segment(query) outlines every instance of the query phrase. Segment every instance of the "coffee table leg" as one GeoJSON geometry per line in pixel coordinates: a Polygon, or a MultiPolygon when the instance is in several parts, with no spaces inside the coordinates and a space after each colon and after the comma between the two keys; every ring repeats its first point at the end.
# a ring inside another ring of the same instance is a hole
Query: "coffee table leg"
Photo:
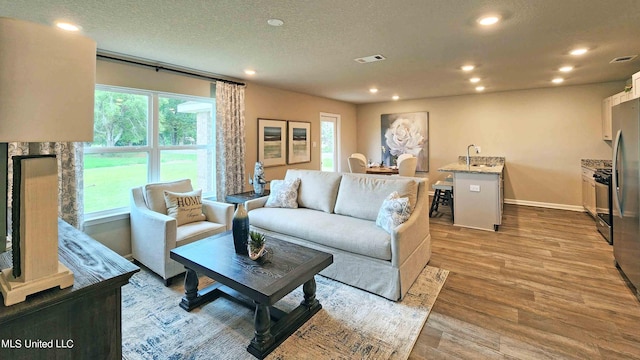
{"type": "Polygon", "coordinates": [[[254,325],[255,329],[254,336],[249,347],[258,350],[258,352],[263,353],[274,343],[274,339],[271,333],[271,326],[270,311],[268,306],[256,302],[254,321],[254,325]]]}
{"type": "Polygon", "coordinates": [[[316,307],[319,303],[316,297],[316,284],[315,279],[313,276],[310,280],[304,283],[303,287],[304,299],[301,304],[309,308],[316,307]]]}
{"type": "Polygon", "coordinates": [[[185,295],[180,303],[180,307],[188,311],[192,309],[197,305],[198,301],[198,290],[199,280],[196,272],[190,268],[186,268],[186,273],[184,283],[185,291],[185,295]]]}

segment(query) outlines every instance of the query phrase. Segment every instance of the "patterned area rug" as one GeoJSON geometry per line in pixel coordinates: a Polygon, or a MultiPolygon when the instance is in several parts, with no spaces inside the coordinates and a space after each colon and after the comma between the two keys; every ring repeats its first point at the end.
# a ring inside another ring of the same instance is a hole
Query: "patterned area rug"
{"type": "MultiPolygon", "coordinates": [[[[401,302],[394,302],[321,276],[316,276],[317,296],[323,308],[265,359],[407,359],[439,293],[449,271],[427,266],[401,302]]],[[[132,277],[129,283],[122,288],[122,306],[123,358],[128,360],[151,359],[256,359],[245,350],[253,335],[253,311],[224,298],[220,298],[190,312],[185,311],[177,306],[183,294],[183,286],[178,280],[167,289],[158,277],[144,269],[132,277]]],[[[278,308],[288,311],[296,307],[302,299],[302,291],[300,287],[276,304],[278,308]]],[[[208,279],[201,276],[200,287],[208,285],[208,279]]]]}

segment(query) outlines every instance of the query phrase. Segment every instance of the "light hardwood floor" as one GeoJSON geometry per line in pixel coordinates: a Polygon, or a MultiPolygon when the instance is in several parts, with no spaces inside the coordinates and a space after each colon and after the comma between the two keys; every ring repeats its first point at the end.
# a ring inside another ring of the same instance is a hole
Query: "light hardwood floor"
{"type": "Polygon", "coordinates": [[[497,233],[453,227],[449,214],[430,219],[432,242],[432,255],[430,264],[451,271],[410,356],[412,360],[435,359],[640,359],[640,304],[614,265],[613,250],[596,230],[593,219],[585,213],[511,205],[505,205],[503,224],[497,233]]]}

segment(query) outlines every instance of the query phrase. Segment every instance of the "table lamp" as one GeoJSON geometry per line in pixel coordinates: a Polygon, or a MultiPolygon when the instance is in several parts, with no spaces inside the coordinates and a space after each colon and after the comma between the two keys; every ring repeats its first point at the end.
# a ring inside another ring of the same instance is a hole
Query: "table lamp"
{"type": "MultiPolygon", "coordinates": [[[[81,35],[52,27],[0,16],[0,157],[0,218],[0,235],[5,242],[7,230],[7,142],[44,142],[93,141],[93,129],[96,51],[96,42],[81,35]]],[[[58,261],[58,169],[56,157],[51,155],[14,156],[12,221],[13,267],[2,271],[0,275],[0,287],[6,307],[26,300],[26,296],[54,287],[66,288],[73,285],[73,273],[58,261]]]]}

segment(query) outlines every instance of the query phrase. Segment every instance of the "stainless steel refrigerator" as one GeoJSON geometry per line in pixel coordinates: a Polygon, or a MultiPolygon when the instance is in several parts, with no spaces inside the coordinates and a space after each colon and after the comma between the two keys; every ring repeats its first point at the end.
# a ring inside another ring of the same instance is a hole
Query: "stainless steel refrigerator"
{"type": "Polygon", "coordinates": [[[613,195],[613,230],[614,234],[613,238],[614,256],[617,264],[636,289],[636,295],[640,300],[640,237],[640,211],[639,207],[640,185],[640,170],[639,166],[640,154],[640,99],[635,99],[620,104],[613,107],[613,129],[615,136],[613,147],[612,191],[613,195]]]}

